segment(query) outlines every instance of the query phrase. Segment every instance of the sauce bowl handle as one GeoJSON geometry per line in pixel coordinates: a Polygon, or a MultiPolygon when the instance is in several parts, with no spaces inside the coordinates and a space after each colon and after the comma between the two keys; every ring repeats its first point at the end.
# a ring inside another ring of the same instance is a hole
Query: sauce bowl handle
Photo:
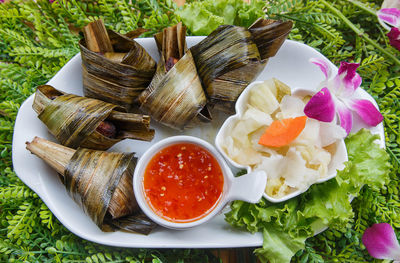
{"type": "Polygon", "coordinates": [[[228,198],[227,196],[228,201],[240,200],[245,201],[251,203],[256,203],[260,201],[264,193],[267,181],[267,174],[263,171],[253,171],[253,172],[237,177],[232,178],[232,184],[229,191],[228,198]]]}

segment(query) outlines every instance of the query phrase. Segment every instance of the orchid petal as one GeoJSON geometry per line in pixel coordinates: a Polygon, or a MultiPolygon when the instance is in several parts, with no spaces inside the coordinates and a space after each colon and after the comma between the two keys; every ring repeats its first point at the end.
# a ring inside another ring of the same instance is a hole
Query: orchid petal
{"type": "Polygon", "coordinates": [[[378,18],[390,25],[396,27],[398,27],[400,24],[400,9],[394,8],[384,8],[380,10],[377,13],[378,18]]]}
{"type": "Polygon", "coordinates": [[[363,233],[362,241],[371,256],[378,259],[387,259],[400,260],[400,246],[393,229],[390,224],[384,223],[378,223],[380,224],[375,224],[365,230],[364,235],[363,233]]]}
{"type": "Polygon", "coordinates": [[[392,27],[390,31],[387,35],[389,39],[391,45],[400,51],[400,30],[398,28],[394,27],[392,27]]]}
{"type": "Polygon", "coordinates": [[[311,97],[311,98],[304,108],[304,112],[307,117],[315,119],[324,122],[330,122],[334,119],[335,115],[335,105],[332,96],[330,92],[327,88],[323,88],[317,93],[311,97]]]}
{"type": "Polygon", "coordinates": [[[323,59],[315,58],[311,58],[309,61],[314,64],[318,66],[321,70],[327,79],[331,76],[331,68],[330,68],[328,63],[323,59]]]}
{"type": "Polygon", "coordinates": [[[382,122],[383,118],[382,114],[379,111],[372,103],[372,102],[368,100],[364,100],[358,99],[360,100],[352,100],[349,104],[350,108],[358,114],[365,123],[371,126],[375,126],[382,122]]]}
{"type": "Polygon", "coordinates": [[[342,61],[338,71],[338,73],[334,80],[334,87],[333,87],[340,95],[341,96],[346,97],[351,96],[354,92],[361,84],[362,80],[360,76],[356,71],[360,64],[356,63],[350,63],[344,62],[342,61]]]}
{"type": "Polygon", "coordinates": [[[352,114],[349,108],[346,107],[345,104],[340,101],[337,100],[336,103],[336,109],[339,117],[340,125],[341,127],[345,129],[346,133],[349,134],[352,128],[353,119],[352,118],[352,114]]]}

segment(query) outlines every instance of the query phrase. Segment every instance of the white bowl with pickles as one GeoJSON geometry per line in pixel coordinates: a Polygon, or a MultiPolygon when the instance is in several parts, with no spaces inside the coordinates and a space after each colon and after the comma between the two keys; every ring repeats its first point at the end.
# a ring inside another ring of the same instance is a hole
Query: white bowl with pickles
{"type": "Polygon", "coordinates": [[[292,89],[279,80],[273,78],[265,81],[256,81],[249,85],[243,92],[237,101],[235,106],[236,114],[228,118],[221,127],[215,139],[215,144],[217,148],[230,164],[239,169],[246,169],[248,173],[259,170],[265,171],[267,175],[267,184],[265,190],[264,197],[271,202],[282,202],[299,195],[304,192],[313,184],[324,182],[335,177],[338,170],[344,169],[344,164],[348,159],[344,138],[347,134],[340,126],[334,123],[325,123],[306,117],[303,111],[307,101],[314,92],[306,89],[292,89]]]}

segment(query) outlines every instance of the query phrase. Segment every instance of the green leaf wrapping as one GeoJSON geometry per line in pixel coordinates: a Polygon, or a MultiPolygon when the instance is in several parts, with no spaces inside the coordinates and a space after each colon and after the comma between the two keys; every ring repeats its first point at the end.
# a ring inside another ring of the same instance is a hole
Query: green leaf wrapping
{"type": "Polygon", "coordinates": [[[83,208],[84,212],[103,230],[103,222],[112,196],[124,172],[132,174],[136,163],[136,159],[133,153],[111,153],[80,148],[74,154],[71,159],[65,170],[64,177],[64,183],[69,194],[76,203],[83,208]]]}
{"type": "MultiPolygon", "coordinates": [[[[143,47],[135,41],[124,35],[115,32],[111,30],[107,30],[112,45],[115,52],[129,53],[121,63],[107,58],[102,54],[91,51],[87,48],[84,38],[78,43],[81,51],[83,75],[83,88],[85,96],[94,98],[109,102],[123,107],[128,111],[132,111],[135,107],[134,105],[138,96],[149,84],[154,74],[156,67],[156,63],[143,47]]],[[[142,34],[142,30],[138,30],[126,33],[129,36],[137,36],[136,31],[142,34]]]]}
{"type": "Polygon", "coordinates": [[[163,124],[175,129],[183,130],[190,122],[194,120],[205,106],[207,101],[194,61],[191,50],[185,50],[186,46],[186,42],[185,38],[186,32],[186,28],[180,24],[166,29],[155,36],[156,41],[161,58],[157,65],[157,70],[150,84],[139,96],[140,106],[141,110],[151,115],[152,118],[163,124]],[[180,59],[168,71],[166,68],[166,61],[170,58],[180,59]]]}
{"type": "Polygon", "coordinates": [[[247,85],[258,76],[265,66],[267,61],[261,60],[259,52],[256,45],[252,40],[252,35],[246,28],[234,26],[229,26],[225,25],[220,27],[199,43],[191,48],[199,75],[203,83],[208,96],[212,104],[219,103],[227,104],[228,107],[232,109],[238,97],[247,85]]]}
{"type": "Polygon", "coordinates": [[[242,92],[261,72],[265,67],[269,57],[274,56],[281,46],[292,28],[292,22],[286,22],[263,19],[258,19],[249,29],[242,27],[227,25],[221,26],[215,30],[206,38],[191,48],[198,72],[203,84],[209,100],[209,104],[217,106],[220,109],[233,113],[236,101],[242,92]]]}
{"type": "Polygon", "coordinates": [[[181,130],[185,128],[189,122],[193,120],[206,104],[206,97],[202,88],[201,83],[196,71],[191,52],[189,51],[177,62],[173,68],[166,73],[164,69],[164,63],[159,63],[156,74],[152,82],[147,89],[140,96],[141,105],[140,109],[150,114],[152,118],[172,128],[181,130]]]}
{"type": "Polygon", "coordinates": [[[61,144],[73,148],[81,146],[90,148],[99,143],[97,149],[107,149],[120,140],[107,138],[99,134],[95,131],[97,126],[106,119],[113,109],[117,107],[116,105],[100,101],[96,99],[92,99],[70,94],[59,96],[52,100],[37,117],[44,123],[61,144]],[[94,142],[91,142],[92,138],[94,142]]]}
{"type": "Polygon", "coordinates": [[[253,23],[249,28],[250,33],[251,32],[254,43],[256,44],[260,54],[261,59],[267,59],[276,55],[276,54],[286,39],[292,28],[293,24],[291,21],[278,21],[267,19],[260,19],[253,23]]]}

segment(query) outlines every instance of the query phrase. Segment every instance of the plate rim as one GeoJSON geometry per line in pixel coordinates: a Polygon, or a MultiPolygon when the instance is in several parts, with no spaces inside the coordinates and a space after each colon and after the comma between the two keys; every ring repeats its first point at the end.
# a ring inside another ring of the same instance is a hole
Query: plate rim
{"type": "MultiPolygon", "coordinates": [[[[262,245],[262,238],[261,233],[257,233],[253,234],[249,232],[235,229],[225,222],[228,227],[233,228],[229,231],[239,231],[243,234],[251,236],[253,242],[240,243],[234,242],[219,243],[217,244],[213,242],[211,237],[207,244],[201,243],[192,243],[182,242],[181,245],[176,246],[172,246],[166,243],[162,244],[154,245],[150,242],[138,244],[134,244],[127,242],[118,242],[107,240],[107,236],[120,231],[110,233],[102,232],[101,237],[88,235],[80,229],[77,229],[68,222],[62,218],[62,213],[56,208],[45,190],[42,183],[38,180],[34,183],[28,181],[26,176],[21,176],[21,168],[13,164],[19,163],[17,153],[19,149],[15,149],[22,144],[24,145],[24,142],[16,142],[17,136],[21,131],[20,129],[22,114],[27,106],[32,110],[31,105],[33,101],[34,94],[32,94],[22,103],[18,111],[15,121],[13,133],[12,148],[12,159],[14,170],[19,179],[39,196],[53,214],[60,222],[64,226],[72,233],[84,239],[100,244],[119,247],[142,248],[216,248],[239,247],[252,247],[262,245]]],[[[321,53],[315,49],[303,43],[291,40],[285,40],[290,45],[295,45],[308,49],[329,61],[330,66],[337,69],[337,67],[321,53]]],[[[47,83],[51,85],[54,82],[59,78],[63,68],[67,66],[71,66],[75,60],[80,59],[80,51],[70,59],[47,83]]],[[[385,141],[384,136],[383,123],[379,123],[377,130],[380,136],[381,147],[385,147],[385,141]]],[[[378,106],[376,102],[371,95],[361,88],[359,90],[370,99],[371,99],[375,106],[378,106]]],[[[186,40],[193,40],[205,38],[204,36],[188,36],[186,40]]],[[[139,43],[151,40],[154,41],[154,38],[140,38],[136,39],[139,43]]]]}

